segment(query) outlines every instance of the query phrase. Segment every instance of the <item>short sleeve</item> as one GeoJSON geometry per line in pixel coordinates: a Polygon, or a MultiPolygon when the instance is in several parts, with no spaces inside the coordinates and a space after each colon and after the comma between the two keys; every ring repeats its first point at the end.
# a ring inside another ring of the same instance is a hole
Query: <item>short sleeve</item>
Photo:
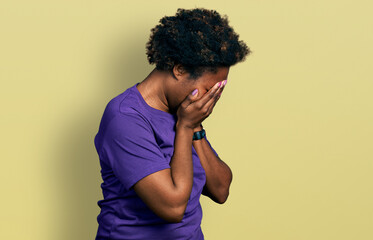
{"type": "Polygon", "coordinates": [[[134,113],[123,114],[121,113],[112,119],[108,127],[107,127],[103,142],[103,149],[109,163],[112,168],[115,175],[120,181],[126,190],[129,190],[138,181],[150,174],[170,167],[170,166],[155,139],[154,132],[151,127],[150,123],[141,116],[134,113]]]}

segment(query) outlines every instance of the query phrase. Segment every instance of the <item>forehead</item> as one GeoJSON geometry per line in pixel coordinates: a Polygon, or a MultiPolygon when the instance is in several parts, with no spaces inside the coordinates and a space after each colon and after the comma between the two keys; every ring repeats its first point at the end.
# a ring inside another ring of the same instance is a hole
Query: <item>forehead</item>
{"type": "Polygon", "coordinates": [[[219,67],[217,72],[215,73],[207,72],[203,74],[200,78],[200,83],[207,87],[210,88],[216,84],[216,83],[224,80],[228,78],[229,68],[230,67],[219,67]]]}

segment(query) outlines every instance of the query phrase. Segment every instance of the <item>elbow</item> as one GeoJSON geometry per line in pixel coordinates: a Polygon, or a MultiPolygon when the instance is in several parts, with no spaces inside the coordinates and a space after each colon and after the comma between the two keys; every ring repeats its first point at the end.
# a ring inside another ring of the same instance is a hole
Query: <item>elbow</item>
{"type": "Polygon", "coordinates": [[[216,202],[219,204],[224,204],[226,201],[229,195],[229,190],[224,191],[219,197],[218,197],[216,202]]]}
{"type": "Polygon", "coordinates": [[[186,207],[186,205],[182,205],[184,206],[175,207],[171,207],[167,210],[167,214],[165,214],[162,218],[168,222],[173,223],[180,223],[183,219],[185,213],[186,207]]]}
{"type": "Polygon", "coordinates": [[[173,195],[169,196],[165,202],[163,202],[161,209],[161,213],[159,216],[168,222],[173,223],[179,223],[183,220],[189,199],[190,194],[186,195],[176,194],[177,195],[173,195]]]}
{"type": "Polygon", "coordinates": [[[185,215],[177,215],[173,216],[174,217],[168,219],[167,221],[170,223],[178,223],[182,222],[183,216],[185,215]]]}
{"type": "Polygon", "coordinates": [[[229,191],[230,185],[232,181],[232,176],[231,174],[230,180],[229,180],[227,185],[223,187],[221,187],[218,195],[217,200],[216,202],[220,204],[224,204],[228,198],[229,194],[229,191]]]}

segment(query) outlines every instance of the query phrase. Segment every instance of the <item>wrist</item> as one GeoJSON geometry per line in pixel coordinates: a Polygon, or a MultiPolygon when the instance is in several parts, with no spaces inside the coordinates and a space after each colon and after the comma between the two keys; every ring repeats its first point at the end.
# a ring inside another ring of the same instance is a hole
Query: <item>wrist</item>
{"type": "Polygon", "coordinates": [[[203,129],[200,131],[194,132],[193,135],[193,140],[200,140],[204,138],[205,138],[206,134],[204,129],[203,129]]]}
{"type": "Polygon", "coordinates": [[[193,129],[193,132],[201,131],[203,128],[202,124],[199,124],[201,125],[193,129]]]}

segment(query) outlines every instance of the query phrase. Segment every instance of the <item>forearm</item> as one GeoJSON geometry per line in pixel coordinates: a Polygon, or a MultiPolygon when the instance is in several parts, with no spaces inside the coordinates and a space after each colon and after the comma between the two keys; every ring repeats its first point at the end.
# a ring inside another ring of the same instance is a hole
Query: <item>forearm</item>
{"type": "MultiPolygon", "coordinates": [[[[193,145],[199,157],[206,174],[206,186],[209,192],[219,203],[223,203],[227,198],[229,194],[229,189],[232,179],[232,174],[231,170],[227,164],[217,157],[207,142],[205,138],[199,140],[193,141],[193,145]]],[[[196,128],[194,131],[198,131],[196,128]]]]}
{"type": "Polygon", "coordinates": [[[170,162],[171,172],[171,177],[174,184],[174,188],[180,197],[181,201],[186,205],[190,196],[192,190],[193,182],[193,164],[191,151],[192,147],[193,129],[183,127],[177,124],[176,129],[174,153],[172,157],[170,162]]]}

